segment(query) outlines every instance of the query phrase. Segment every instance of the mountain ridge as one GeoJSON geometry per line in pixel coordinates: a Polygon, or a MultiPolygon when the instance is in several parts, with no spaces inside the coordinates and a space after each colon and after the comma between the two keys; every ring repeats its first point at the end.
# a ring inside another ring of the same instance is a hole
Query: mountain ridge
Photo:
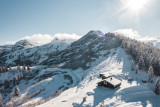
{"type": "MultiPolygon", "coordinates": [[[[90,31],[85,35],[81,38],[73,42],[67,42],[62,39],[55,38],[51,43],[40,46],[36,46],[32,48],[26,48],[28,49],[21,48],[12,52],[6,53],[8,52],[2,53],[0,59],[6,61],[0,66],[0,90],[2,93],[3,102],[5,102],[5,105],[10,107],[11,105],[16,106],[38,106],[39,104],[43,104],[39,106],[51,107],[60,105],[63,106],[71,106],[75,107],[80,106],[95,106],[99,107],[104,100],[104,105],[116,106],[125,105],[134,106],[147,106],[151,105],[155,106],[159,104],[159,102],[154,102],[153,99],[158,100],[159,96],[154,93],[154,84],[147,81],[146,85],[142,80],[148,80],[148,75],[146,72],[151,64],[155,74],[160,75],[160,69],[158,55],[159,49],[141,42],[137,40],[132,39],[122,35],[118,35],[113,32],[109,32],[104,34],[99,31],[90,31]],[[99,76],[100,73],[104,73],[115,78],[122,80],[122,83],[120,87],[113,90],[106,88],[98,88],[97,83],[102,80],[99,76]],[[12,93],[15,86],[13,83],[15,77],[19,78],[16,86],[20,88],[20,95],[15,98],[12,93]],[[127,99],[125,94],[130,92],[135,94],[133,98],[127,99]],[[6,89],[4,87],[5,83],[3,81],[8,79],[10,87],[6,89]],[[83,97],[87,97],[87,101],[83,103],[83,97]],[[148,91],[150,98],[146,95],[148,91]],[[139,69],[135,71],[137,65],[139,69]],[[131,69],[133,65],[134,70],[131,69]],[[137,101],[139,95],[141,96],[137,101]],[[7,64],[5,67],[3,64],[7,64]],[[149,99],[149,103],[145,103],[148,101],[149,99]],[[134,64],[132,65],[132,61],[134,64]],[[132,79],[131,81],[128,79],[132,79]],[[135,91],[138,90],[139,92],[135,91]],[[144,92],[141,94],[139,93],[144,92]],[[112,105],[108,104],[111,103],[112,105]]],[[[154,82],[155,80],[157,76],[154,76],[154,82]]]]}

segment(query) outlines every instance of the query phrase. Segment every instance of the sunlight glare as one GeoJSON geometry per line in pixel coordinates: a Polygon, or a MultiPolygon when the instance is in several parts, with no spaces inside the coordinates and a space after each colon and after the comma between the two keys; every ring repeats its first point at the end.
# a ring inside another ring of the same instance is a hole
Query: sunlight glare
{"type": "Polygon", "coordinates": [[[150,0],[127,0],[127,3],[126,4],[129,10],[134,12],[138,12],[143,10],[149,2],[148,1],[150,0]]]}

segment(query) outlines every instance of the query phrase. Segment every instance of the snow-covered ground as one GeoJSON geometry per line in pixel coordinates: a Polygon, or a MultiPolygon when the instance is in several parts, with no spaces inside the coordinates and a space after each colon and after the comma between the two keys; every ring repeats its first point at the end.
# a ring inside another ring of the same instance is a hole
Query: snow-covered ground
{"type": "MultiPolygon", "coordinates": [[[[19,49],[9,53],[5,56],[7,60],[6,59],[6,64],[17,63],[21,59],[29,59],[34,62],[31,67],[32,71],[32,75],[29,75],[29,71],[21,72],[17,70],[17,66],[13,67],[12,66],[12,70],[0,74],[0,83],[1,87],[0,90],[2,93],[2,100],[5,104],[9,100],[9,102],[15,102],[18,104],[14,106],[24,107],[32,105],[38,105],[41,107],[90,107],[101,107],[103,102],[105,107],[138,107],[136,106],[144,107],[148,106],[159,107],[160,103],[160,97],[154,93],[155,83],[153,84],[148,82],[143,84],[142,80],[148,80],[148,76],[146,71],[140,70],[137,75],[136,72],[131,70],[132,57],[128,54],[126,54],[125,50],[121,48],[120,44],[115,39],[115,38],[108,35],[102,36],[100,31],[95,32],[93,30],[84,37],[77,41],[73,43],[69,41],[63,40],[56,38],[50,43],[42,46],[33,46],[33,48],[25,48],[29,45],[24,45],[24,49],[19,49]],[[102,80],[99,76],[100,73],[122,80],[121,86],[113,90],[108,88],[101,87],[97,87],[97,83],[102,80]],[[18,85],[17,85],[20,90],[20,96],[13,99],[10,98],[14,89],[13,81],[13,77],[23,73],[24,74],[22,79],[20,79],[18,85]],[[3,89],[4,84],[4,79],[8,79],[10,86],[8,89],[3,89]],[[84,97],[86,97],[86,101],[82,102],[84,97]],[[132,78],[132,81],[127,80],[132,78]],[[40,64],[46,64],[44,65],[38,65],[40,64]],[[90,56],[89,58],[86,56],[90,56]]],[[[154,82],[157,77],[155,76],[154,82]]],[[[25,44],[29,44],[26,41],[25,44]]],[[[136,61],[135,64],[136,67],[136,61]]]]}
{"type": "Polygon", "coordinates": [[[160,96],[157,96],[154,92],[154,90],[155,84],[147,83],[143,83],[142,80],[144,79],[148,79],[147,73],[144,71],[139,71],[136,75],[135,71],[131,71],[131,64],[132,58],[130,55],[126,54],[124,50],[122,48],[118,48],[116,49],[112,49],[110,54],[107,56],[102,56],[95,61],[97,62],[91,63],[92,67],[89,69],[84,71],[80,69],[79,69],[75,71],[71,71],[73,75],[71,76],[75,77],[77,82],[73,85],[76,85],[65,91],[60,95],[45,103],[39,106],[40,107],[80,107],[84,106],[85,107],[89,107],[94,106],[101,107],[101,105],[104,100],[104,105],[107,107],[159,107],[160,103],[160,96]],[[102,87],[97,87],[97,83],[102,80],[99,76],[99,73],[104,73],[111,76],[118,78],[118,79],[122,79],[122,83],[120,87],[113,90],[113,89],[106,88],[102,87]],[[83,97],[87,97],[86,102],[83,102],[83,97]],[[128,77],[133,79],[132,81],[128,81],[128,77]],[[93,79],[91,81],[90,78],[92,75],[93,79]],[[81,77],[83,77],[82,81],[81,77]]]}
{"type": "Polygon", "coordinates": [[[140,35],[138,31],[131,29],[120,29],[113,32],[116,33],[117,33],[130,38],[135,39],[150,45],[153,46],[158,47],[156,48],[160,48],[160,38],[159,37],[145,36],[140,35]]]}
{"type": "MultiPolygon", "coordinates": [[[[0,58],[6,57],[5,64],[6,66],[10,65],[8,64],[17,65],[17,61],[21,61],[18,59],[22,59],[24,60],[20,62],[22,62],[26,60],[33,64],[33,62],[38,64],[42,62],[48,58],[50,54],[52,54],[63,50],[68,48],[72,42],[73,42],[79,39],[82,36],[77,36],[76,34],[70,35],[66,34],[60,35],[62,34],[58,34],[53,37],[51,37],[52,39],[51,38],[50,42],[44,44],[42,43],[37,43],[40,42],[40,41],[28,39],[21,40],[17,42],[13,45],[8,45],[0,46],[0,58]],[[7,52],[7,54],[5,54],[1,56],[1,52],[2,54],[3,52],[7,52]],[[38,60],[35,60],[36,59],[38,60]]],[[[20,65],[19,63],[18,65],[20,65]]]]}

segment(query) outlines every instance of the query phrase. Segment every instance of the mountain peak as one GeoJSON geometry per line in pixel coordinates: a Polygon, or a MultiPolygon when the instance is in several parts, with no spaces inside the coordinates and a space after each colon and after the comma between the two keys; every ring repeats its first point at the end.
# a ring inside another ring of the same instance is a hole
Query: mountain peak
{"type": "Polygon", "coordinates": [[[98,30],[99,31],[92,30],[88,32],[88,33],[78,40],[76,42],[72,43],[72,46],[78,45],[82,45],[89,44],[90,43],[98,37],[102,36],[104,34],[102,32],[98,30]]]}
{"type": "Polygon", "coordinates": [[[35,44],[37,43],[33,43],[25,39],[23,40],[21,40],[15,43],[15,45],[13,45],[12,50],[19,49],[24,49],[31,48],[37,45],[35,44]]]}

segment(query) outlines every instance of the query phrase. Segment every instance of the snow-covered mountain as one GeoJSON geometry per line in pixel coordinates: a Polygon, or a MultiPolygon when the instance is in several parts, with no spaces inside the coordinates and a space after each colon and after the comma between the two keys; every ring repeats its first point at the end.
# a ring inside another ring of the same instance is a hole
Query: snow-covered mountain
{"type": "Polygon", "coordinates": [[[122,29],[114,31],[115,34],[119,34],[130,38],[135,39],[148,44],[152,46],[154,46],[158,48],[160,48],[160,38],[158,37],[145,36],[141,36],[138,32],[132,29],[122,29]]]}
{"type": "Polygon", "coordinates": [[[157,37],[153,38],[149,38],[148,37],[140,39],[141,41],[146,43],[152,46],[154,46],[158,48],[160,48],[160,38],[155,38],[157,37]]]}
{"type": "MultiPolygon", "coordinates": [[[[144,80],[148,78],[148,74],[144,71],[140,71],[137,75],[134,70],[133,72],[131,69],[131,65],[132,57],[125,52],[122,48],[115,48],[110,50],[109,49],[109,54],[105,56],[102,55],[98,58],[97,58],[95,62],[91,63],[92,66],[88,69],[86,70],[78,69],[74,71],[69,71],[74,73],[74,75],[75,87],[69,89],[65,91],[60,95],[41,105],[38,107],[51,107],[55,106],[68,107],[103,107],[102,101],[104,104],[104,106],[115,107],[149,107],[151,106],[156,107],[160,105],[159,100],[160,96],[157,96],[154,92],[154,85],[149,83],[143,83],[142,80],[144,80]],[[115,77],[122,80],[122,83],[120,87],[115,89],[110,89],[102,87],[97,87],[97,83],[101,81],[101,79],[99,76],[100,72],[101,73],[115,77]],[[132,78],[132,81],[128,81],[128,78],[132,78]],[[86,97],[86,101],[82,101],[84,97],[86,97]],[[90,78],[93,77],[93,79],[90,78]]],[[[102,53],[106,53],[103,50],[102,53]]]]}
{"type": "Polygon", "coordinates": [[[21,40],[17,42],[16,41],[15,45],[12,46],[12,51],[21,50],[23,49],[32,48],[36,46],[36,43],[33,43],[27,40],[21,40]]]}
{"type": "Polygon", "coordinates": [[[78,39],[70,37],[66,38],[62,38],[61,35],[56,35],[50,43],[43,45],[39,45],[39,43],[27,40],[21,40],[15,43],[14,45],[4,46],[1,47],[1,52],[0,59],[3,59],[3,62],[1,62],[1,65],[4,65],[4,62],[6,66],[11,65],[11,66],[16,65],[35,65],[40,63],[46,59],[52,54],[56,53],[67,48],[71,43],[78,39]]]}
{"type": "MultiPolygon", "coordinates": [[[[50,43],[40,46],[36,46],[31,44],[26,41],[21,41],[13,46],[22,47],[24,48],[14,48],[15,50],[9,47],[8,52],[2,52],[0,59],[3,60],[2,63],[9,67],[10,64],[11,68],[6,72],[0,72],[0,89],[2,96],[2,100],[4,104],[9,107],[13,106],[26,107],[33,107],[37,106],[44,107],[99,107],[103,106],[120,107],[130,107],[153,106],[158,107],[160,103],[159,101],[160,97],[154,93],[155,84],[147,82],[145,83],[141,80],[148,80],[148,75],[145,70],[139,70],[138,74],[136,74],[135,70],[131,70],[132,60],[134,61],[134,68],[137,64],[137,61],[131,56],[123,46],[120,36],[116,36],[117,33],[111,32],[104,34],[100,31],[91,31],[79,39],[66,39],[55,37],[50,43]],[[121,86],[113,90],[108,88],[101,87],[97,87],[97,83],[103,80],[99,76],[100,73],[116,78],[121,80],[121,86]],[[15,76],[19,77],[17,84],[21,94],[17,97],[13,97],[14,93],[13,94],[14,88],[13,81],[15,76]],[[21,69],[23,65],[30,65],[32,70],[18,70],[17,65],[21,65],[21,69]],[[10,87],[4,90],[4,79],[8,79],[10,87]],[[82,101],[85,96],[86,101],[82,101]]],[[[154,81],[156,81],[157,76],[155,76],[154,81]]]]}
{"type": "Polygon", "coordinates": [[[71,46],[64,50],[57,53],[53,54],[47,59],[43,62],[42,63],[42,64],[46,64],[52,66],[57,65],[63,67],[61,68],[77,69],[79,68],[86,69],[90,67],[90,63],[94,61],[95,61],[95,59],[99,57],[101,51],[106,50],[106,54],[108,53],[107,50],[120,46],[120,41],[119,41],[113,37],[108,34],[103,35],[99,32],[101,31],[91,31],[88,33],[83,37],[76,41],[71,44],[71,46]]]}
{"type": "Polygon", "coordinates": [[[0,53],[4,52],[5,51],[9,51],[12,47],[12,45],[4,45],[0,46],[0,53]]]}

